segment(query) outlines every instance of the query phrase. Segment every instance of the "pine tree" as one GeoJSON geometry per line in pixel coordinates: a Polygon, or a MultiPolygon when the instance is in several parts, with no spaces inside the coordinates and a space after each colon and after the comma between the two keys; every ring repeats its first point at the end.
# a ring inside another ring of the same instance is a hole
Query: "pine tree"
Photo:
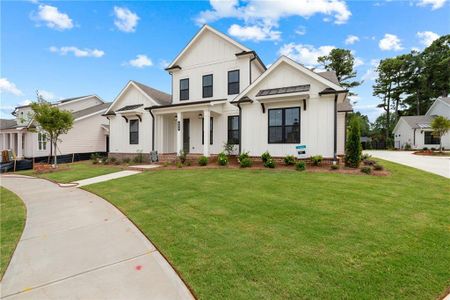
{"type": "Polygon", "coordinates": [[[348,131],[348,136],[346,146],[345,165],[354,168],[358,168],[360,164],[361,160],[361,155],[362,149],[361,140],[360,123],[357,118],[351,118],[350,125],[348,131]]]}

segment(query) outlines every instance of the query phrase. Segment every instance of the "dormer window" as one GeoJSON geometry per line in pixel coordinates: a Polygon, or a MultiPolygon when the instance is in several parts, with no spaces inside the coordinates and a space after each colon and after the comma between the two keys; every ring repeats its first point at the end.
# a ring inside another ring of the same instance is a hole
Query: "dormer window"
{"type": "Polygon", "coordinates": [[[189,79],[187,78],[185,79],[181,79],[180,82],[180,100],[189,100],[189,79]]]}
{"type": "Polygon", "coordinates": [[[202,79],[202,94],[203,98],[213,97],[213,75],[211,74],[208,75],[204,75],[202,79]]]}
{"type": "Polygon", "coordinates": [[[239,93],[240,88],[239,85],[239,70],[233,70],[228,72],[228,95],[240,94],[239,93]]]}

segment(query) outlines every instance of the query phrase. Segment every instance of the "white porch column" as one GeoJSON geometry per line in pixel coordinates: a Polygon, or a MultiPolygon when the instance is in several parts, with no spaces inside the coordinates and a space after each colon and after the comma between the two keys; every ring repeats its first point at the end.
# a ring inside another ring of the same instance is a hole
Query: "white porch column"
{"type": "Polygon", "coordinates": [[[209,157],[210,134],[210,111],[208,110],[204,110],[203,113],[204,118],[203,119],[203,133],[204,137],[203,138],[204,142],[203,149],[203,155],[207,157],[209,157]]]}
{"type": "Polygon", "coordinates": [[[14,135],[13,133],[9,133],[9,149],[14,150],[12,151],[16,152],[15,150],[14,135]]]}
{"type": "Polygon", "coordinates": [[[7,133],[3,133],[2,136],[2,150],[6,150],[7,148],[7,133]]]}
{"type": "Polygon", "coordinates": [[[177,112],[177,122],[176,126],[177,134],[177,139],[176,148],[177,154],[178,156],[183,149],[183,131],[182,133],[183,127],[183,116],[181,112],[177,112]]]}
{"type": "Polygon", "coordinates": [[[23,133],[22,132],[18,132],[17,135],[17,157],[19,158],[23,158],[23,154],[22,147],[23,149],[22,141],[22,137],[23,133]]]}

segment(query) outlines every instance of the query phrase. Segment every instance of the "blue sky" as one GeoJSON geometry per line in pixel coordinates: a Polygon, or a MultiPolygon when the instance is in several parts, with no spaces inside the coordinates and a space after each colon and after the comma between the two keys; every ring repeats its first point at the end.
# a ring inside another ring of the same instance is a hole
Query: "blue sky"
{"type": "Polygon", "coordinates": [[[356,109],[369,116],[372,122],[380,112],[376,107],[378,100],[372,96],[372,86],[375,76],[374,69],[379,59],[410,52],[412,48],[422,49],[438,36],[450,33],[450,4],[444,0],[389,1],[300,0],[296,1],[230,1],[23,1],[1,1],[0,117],[9,119],[13,107],[35,99],[35,91],[39,90],[48,100],[55,101],[59,99],[95,93],[107,101],[112,101],[130,78],[170,93],[170,77],[163,67],[173,59],[205,22],[258,52],[265,64],[270,65],[282,54],[288,55],[306,66],[315,67],[316,56],[326,54],[334,47],[351,49],[358,59],[358,79],[364,79],[364,84],[357,89],[356,109]]]}

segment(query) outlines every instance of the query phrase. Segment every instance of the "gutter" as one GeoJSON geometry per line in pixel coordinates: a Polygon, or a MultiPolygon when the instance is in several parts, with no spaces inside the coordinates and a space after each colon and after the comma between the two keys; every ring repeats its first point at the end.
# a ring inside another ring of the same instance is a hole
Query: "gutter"
{"type": "Polygon", "coordinates": [[[237,103],[237,106],[239,110],[239,142],[238,153],[240,156],[241,152],[242,134],[242,125],[241,127],[242,121],[242,110],[240,104],[241,103],[237,103]]]}

